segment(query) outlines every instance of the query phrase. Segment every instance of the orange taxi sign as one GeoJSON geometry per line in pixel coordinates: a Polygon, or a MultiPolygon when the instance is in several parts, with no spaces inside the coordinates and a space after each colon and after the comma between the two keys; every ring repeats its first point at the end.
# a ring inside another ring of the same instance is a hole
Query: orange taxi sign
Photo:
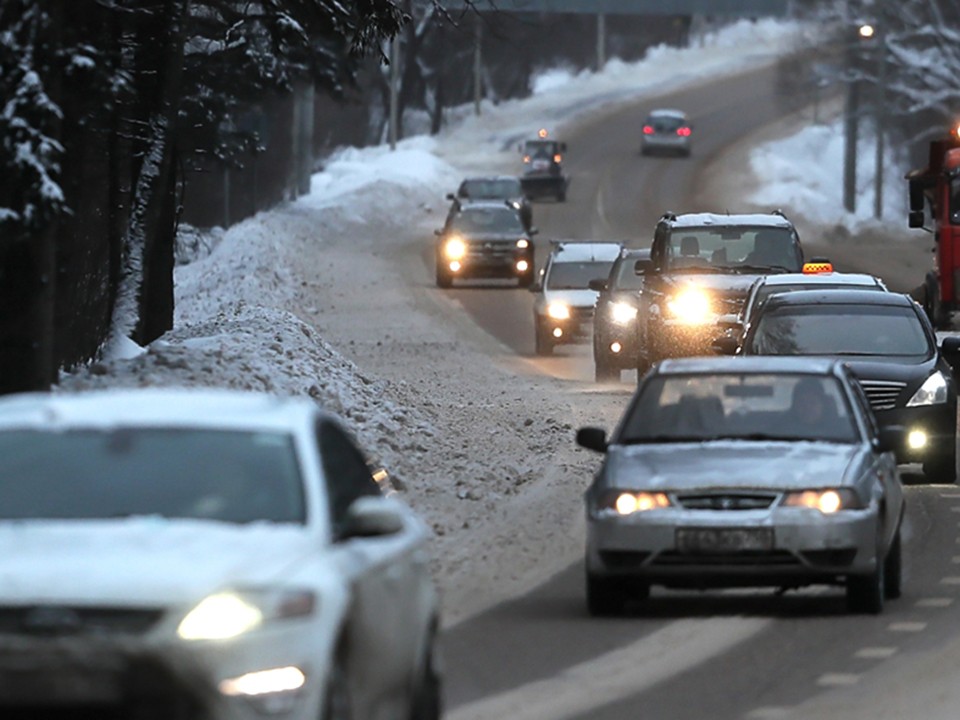
{"type": "Polygon", "coordinates": [[[802,270],[803,274],[816,274],[833,273],[833,268],[832,263],[828,261],[816,261],[812,262],[804,263],[802,270]]]}
{"type": "Polygon", "coordinates": [[[545,138],[548,136],[548,132],[545,128],[541,128],[538,132],[538,136],[541,138],[545,138]]]}

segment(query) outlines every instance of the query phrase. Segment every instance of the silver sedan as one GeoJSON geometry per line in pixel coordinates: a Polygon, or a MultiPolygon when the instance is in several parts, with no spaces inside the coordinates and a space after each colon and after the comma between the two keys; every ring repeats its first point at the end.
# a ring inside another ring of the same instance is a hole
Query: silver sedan
{"type": "Polygon", "coordinates": [[[605,453],[603,466],[585,495],[587,515],[586,589],[589,612],[595,615],[617,614],[627,602],[646,599],[652,584],[695,589],[734,586],[769,586],[791,588],[823,583],[844,585],[851,611],[878,613],[887,599],[900,596],[900,525],[905,502],[893,452],[903,428],[878,428],[864,396],[844,365],[834,360],[784,357],[755,359],[707,358],[664,361],[645,377],[610,440],[600,428],[581,428],[576,439],[581,446],[605,453]]]}

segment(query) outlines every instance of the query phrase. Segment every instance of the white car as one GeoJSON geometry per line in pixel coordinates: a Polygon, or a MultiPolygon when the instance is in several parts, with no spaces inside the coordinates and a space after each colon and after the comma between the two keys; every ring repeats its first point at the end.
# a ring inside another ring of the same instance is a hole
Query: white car
{"type": "Polygon", "coordinates": [[[309,401],[228,390],[107,390],[76,395],[26,394],[0,400],[0,542],[7,550],[0,560],[0,714],[14,706],[42,715],[54,708],[95,707],[110,715],[244,720],[272,715],[289,720],[438,719],[440,685],[433,651],[439,622],[437,598],[428,567],[428,529],[402,502],[381,492],[362,455],[338,421],[309,401]]]}

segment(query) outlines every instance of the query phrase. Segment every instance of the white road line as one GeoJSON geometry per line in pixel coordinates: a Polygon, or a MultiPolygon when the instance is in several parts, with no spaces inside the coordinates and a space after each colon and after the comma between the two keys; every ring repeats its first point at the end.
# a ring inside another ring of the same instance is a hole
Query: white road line
{"type": "Polygon", "coordinates": [[[960,564],[960,556],[953,556],[950,561],[954,564],[960,564]]]}
{"type": "Polygon", "coordinates": [[[927,624],[926,622],[895,622],[888,625],[888,630],[895,632],[918,632],[922,631],[926,628],[927,624]]]}
{"type": "Polygon", "coordinates": [[[953,512],[960,512],[960,506],[956,505],[950,507],[950,511],[953,512]]]}
{"type": "Polygon", "coordinates": [[[948,499],[960,499],[960,494],[956,493],[941,492],[939,495],[941,498],[948,499]]]}
{"type": "Polygon", "coordinates": [[[633,696],[710,658],[728,651],[734,646],[747,640],[769,627],[772,621],[756,618],[727,618],[705,620],[689,619],[672,622],[665,627],[626,646],[563,670],[554,677],[536,681],[455,708],[444,714],[445,720],[488,720],[508,716],[512,720],[563,720],[588,714],[591,710],[633,696]]]}
{"type": "Polygon", "coordinates": [[[860,675],[851,673],[830,673],[820,676],[817,680],[817,685],[827,687],[851,686],[859,682],[860,675]]]}
{"type": "Polygon", "coordinates": [[[924,598],[919,600],[915,603],[915,607],[926,608],[941,608],[950,606],[954,601],[952,598],[936,597],[924,598]]]}
{"type": "Polygon", "coordinates": [[[864,659],[886,659],[894,655],[899,649],[895,647],[866,647],[857,651],[854,655],[854,657],[864,659]]]}
{"type": "Polygon", "coordinates": [[[744,717],[757,720],[774,720],[787,717],[791,714],[792,709],[784,707],[762,707],[751,711],[744,717]]]}
{"type": "Polygon", "coordinates": [[[940,580],[940,584],[947,585],[960,585],[960,577],[956,576],[948,576],[944,577],[940,580]]]}

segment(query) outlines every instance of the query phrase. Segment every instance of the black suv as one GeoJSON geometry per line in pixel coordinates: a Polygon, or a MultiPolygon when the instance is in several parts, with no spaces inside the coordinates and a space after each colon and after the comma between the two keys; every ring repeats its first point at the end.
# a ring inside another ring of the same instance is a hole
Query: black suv
{"type": "Polygon", "coordinates": [[[517,278],[521,287],[528,287],[533,283],[535,265],[533,236],[538,229],[525,227],[518,210],[505,202],[491,201],[459,203],[455,212],[450,213],[443,228],[436,230],[436,283],[439,288],[450,288],[455,277],[471,277],[517,278]]]}
{"type": "Polygon", "coordinates": [[[460,210],[463,203],[484,200],[498,200],[507,203],[519,211],[523,223],[528,229],[532,227],[532,205],[524,193],[520,179],[513,176],[478,176],[464,179],[459,186],[456,194],[450,193],[445,197],[452,202],[449,213],[451,216],[460,210]]]}
{"type": "Polygon", "coordinates": [[[605,382],[620,379],[621,370],[636,368],[639,345],[637,335],[637,316],[645,276],[636,274],[637,261],[650,261],[650,249],[624,249],[613,265],[607,279],[591,281],[590,288],[599,292],[595,308],[593,327],[593,353],[595,365],[595,377],[597,382],[605,382]]]}
{"type": "Polygon", "coordinates": [[[760,276],[776,273],[801,272],[803,255],[797,232],[792,223],[779,211],[768,214],[727,214],[695,213],[679,215],[668,213],[662,216],[657,225],[651,250],[650,266],[636,268],[646,277],[638,317],[638,331],[641,343],[637,366],[641,375],[655,362],[667,358],[713,354],[712,345],[719,316],[739,314],[753,281],[760,276]]]}

